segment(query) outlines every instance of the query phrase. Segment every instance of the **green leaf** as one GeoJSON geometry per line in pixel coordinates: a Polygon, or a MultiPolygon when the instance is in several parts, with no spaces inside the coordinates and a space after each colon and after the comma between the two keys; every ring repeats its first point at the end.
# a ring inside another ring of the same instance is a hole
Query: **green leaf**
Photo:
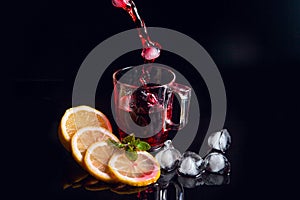
{"type": "Polygon", "coordinates": [[[138,141],[140,142],[136,145],[136,149],[137,148],[142,151],[146,151],[150,149],[151,147],[148,143],[143,141],[138,141]]]}
{"type": "Polygon", "coordinates": [[[140,139],[137,139],[133,142],[132,143],[136,148],[139,143],[140,143],[140,139]]]}
{"type": "Polygon", "coordinates": [[[136,139],[134,134],[132,133],[123,139],[121,145],[120,143],[116,144],[114,144],[120,148],[123,148],[125,151],[126,155],[130,160],[135,161],[137,158],[137,152],[135,151],[139,150],[142,151],[146,151],[150,149],[152,147],[146,142],[142,141],[138,138],[136,139]]]}
{"type": "Polygon", "coordinates": [[[106,140],[106,142],[110,145],[118,146],[118,143],[115,141],[109,138],[109,139],[106,140]]]}
{"type": "Polygon", "coordinates": [[[106,142],[110,145],[111,145],[115,146],[119,148],[123,148],[124,146],[124,144],[119,143],[111,139],[108,139],[106,142]]]}
{"type": "Polygon", "coordinates": [[[136,151],[134,151],[126,150],[125,153],[126,157],[130,160],[132,161],[136,161],[138,157],[138,155],[136,151]]]}
{"type": "Polygon", "coordinates": [[[127,145],[129,146],[126,146],[126,150],[133,151],[134,151],[135,146],[131,145],[127,145]]]}
{"type": "Polygon", "coordinates": [[[129,135],[122,140],[122,143],[125,144],[130,144],[134,142],[135,141],[135,137],[134,134],[131,134],[129,135]]]}

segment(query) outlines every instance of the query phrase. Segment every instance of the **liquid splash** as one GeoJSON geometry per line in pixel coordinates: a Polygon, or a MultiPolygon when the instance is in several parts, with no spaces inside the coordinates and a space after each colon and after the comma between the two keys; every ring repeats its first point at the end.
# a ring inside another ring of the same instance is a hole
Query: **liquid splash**
{"type": "Polygon", "coordinates": [[[138,12],[138,10],[133,0],[112,0],[112,3],[115,7],[124,9],[130,16],[131,18],[135,24],[138,31],[138,34],[142,44],[143,48],[141,55],[144,59],[146,63],[150,63],[154,62],[156,58],[160,56],[161,45],[158,43],[151,40],[149,35],[147,31],[147,28],[144,21],[141,17],[138,12]]]}

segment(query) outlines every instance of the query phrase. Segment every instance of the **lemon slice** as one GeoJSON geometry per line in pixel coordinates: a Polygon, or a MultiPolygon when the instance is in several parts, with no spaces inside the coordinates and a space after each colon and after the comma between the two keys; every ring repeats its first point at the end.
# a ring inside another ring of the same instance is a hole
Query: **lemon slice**
{"type": "Polygon", "coordinates": [[[160,175],[160,166],[156,159],[149,153],[145,151],[137,151],[138,156],[136,161],[132,161],[128,159],[124,152],[120,153],[115,153],[109,161],[108,166],[111,172],[120,182],[133,186],[145,186],[150,184],[156,182],[160,175]]]}
{"type": "Polygon", "coordinates": [[[107,165],[111,157],[117,149],[113,146],[107,144],[109,143],[105,142],[96,142],[89,146],[89,147],[86,151],[84,158],[84,165],[86,169],[91,175],[100,180],[110,182],[115,182],[116,180],[110,172],[107,165]]]}
{"type": "Polygon", "coordinates": [[[92,127],[88,126],[80,129],[74,134],[72,138],[71,143],[72,154],[75,160],[80,164],[82,164],[84,155],[88,147],[92,144],[96,142],[106,141],[109,139],[111,139],[117,142],[119,142],[118,138],[112,133],[106,129],[101,127],[92,127]]]}
{"type": "Polygon", "coordinates": [[[108,119],[103,113],[96,109],[88,106],[82,105],[83,106],[79,106],[67,109],[61,119],[58,132],[59,139],[63,146],[70,152],[71,148],[70,142],[73,135],[81,128],[88,126],[93,126],[102,127],[112,132],[112,128],[110,123],[108,119]]]}

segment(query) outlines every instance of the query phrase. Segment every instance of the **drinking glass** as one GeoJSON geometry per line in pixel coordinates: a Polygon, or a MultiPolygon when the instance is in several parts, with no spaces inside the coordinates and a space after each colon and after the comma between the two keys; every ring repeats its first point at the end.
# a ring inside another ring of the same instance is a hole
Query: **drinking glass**
{"type": "Polygon", "coordinates": [[[143,65],[128,67],[118,70],[113,74],[114,94],[115,119],[118,126],[120,139],[122,139],[128,135],[134,133],[136,137],[149,143],[153,150],[162,146],[167,139],[169,130],[180,130],[187,124],[191,94],[191,88],[187,86],[175,82],[176,76],[174,72],[169,68],[162,66],[153,64],[143,65]],[[172,118],[173,102],[174,94],[178,94],[180,98],[180,119],[179,123],[173,123],[172,118]]]}

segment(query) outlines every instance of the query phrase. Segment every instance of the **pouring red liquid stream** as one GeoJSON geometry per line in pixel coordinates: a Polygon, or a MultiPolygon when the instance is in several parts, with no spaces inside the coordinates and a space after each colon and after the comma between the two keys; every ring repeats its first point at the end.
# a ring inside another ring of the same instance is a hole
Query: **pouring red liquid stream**
{"type": "Polygon", "coordinates": [[[159,43],[151,41],[150,37],[149,37],[145,23],[140,16],[138,12],[137,8],[135,4],[132,0],[112,0],[112,3],[115,7],[124,9],[130,16],[135,24],[137,28],[138,32],[143,48],[141,55],[145,60],[145,62],[154,62],[154,60],[160,56],[160,52],[161,46],[159,43]]]}

